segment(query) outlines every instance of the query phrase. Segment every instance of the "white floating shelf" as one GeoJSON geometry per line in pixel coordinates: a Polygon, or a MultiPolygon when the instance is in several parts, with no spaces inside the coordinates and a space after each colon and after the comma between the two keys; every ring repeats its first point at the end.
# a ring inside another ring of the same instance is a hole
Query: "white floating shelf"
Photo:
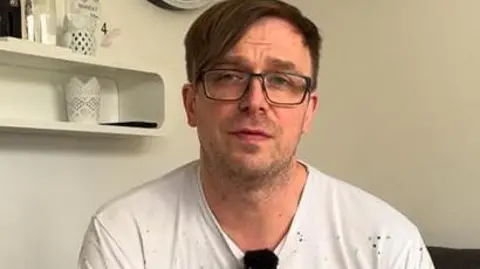
{"type": "Polygon", "coordinates": [[[110,135],[151,136],[158,136],[164,134],[161,130],[164,120],[165,111],[164,90],[164,81],[161,75],[154,71],[137,65],[126,64],[117,59],[104,59],[100,57],[80,55],[62,47],[40,44],[25,40],[13,38],[0,38],[0,130],[17,131],[41,131],[77,134],[84,133],[110,135]],[[154,122],[158,124],[158,128],[148,128],[96,125],[73,123],[67,121],[63,87],[72,76],[87,77],[95,76],[99,79],[102,89],[102,107],[100,113],[100,122],[104,123],[132,121],[154,122]]]}
{"type": "Polygon", "coordinates": [[[112,74],[116,71],[121,71],[145,73],[155,73],[154,71],[130,64],[125,64],[120,61],[114,59],[105,59],[95,56],[88,56],[77,53],[73,53],[70,49],[59,46],[47,45],[16,38],[6,37],[0,37],[0,59],[15,57],[10,63],[14,65],[18,65],[34,67],[45,69],[64,71],[75,70],[73,71],[82,70],[92,73],[92,71],[99,71],[100,75],[112,74]],[[95,70],[87,70],[93,68],[95,70]]]}
{"type": "Polygon", "coordinates": [[[0,119],[0,127],[6,131],[37,133],[55,132],[72,135],[79,135],[83,134],[88,135],[93,134],[100,135],[123,136],[159,136],[163,134],[156,129],[140,128],[103,125],[95,125],[64,122],[46,122],[36,121],[5,119],[0,119]]]}

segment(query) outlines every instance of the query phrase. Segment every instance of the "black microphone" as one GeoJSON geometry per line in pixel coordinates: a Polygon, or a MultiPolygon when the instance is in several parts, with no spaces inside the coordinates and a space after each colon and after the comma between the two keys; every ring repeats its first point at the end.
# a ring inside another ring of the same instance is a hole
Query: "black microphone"
{"type": "Polygon", "coordinates": [[[260,249],[262,250],[258,250],[248,251],[246,252],[243,260],[244,260],[244,268],[247,269],[276,269],[278,264],[278,258],[276,254],[272,251],[268,249],[260,249]]]}

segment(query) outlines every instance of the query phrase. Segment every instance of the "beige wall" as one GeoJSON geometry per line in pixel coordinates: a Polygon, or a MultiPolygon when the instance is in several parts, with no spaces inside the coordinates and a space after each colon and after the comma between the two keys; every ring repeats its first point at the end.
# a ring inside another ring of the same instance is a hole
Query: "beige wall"
{"type": "MultiPolygon", "coordinates": [[[[466,1],[412,0],[398,1],[293,0],[320,24],[325,38],[320,81],[321,106],[315,128],[302,144],[301,156],[326,172],[360,186],[389,201],[418,224],[429,243],[462,246],[480,246],[480,200],[476,194],[480,187],[480,169],[475,165],[480,153],[478,109],[480,98],[477,88],[480,82],[475,73],[480,62],[478,26],[480,2],[474,0],[466,1]]],[[[122,34],[104,54],[166,70],[167,104],[166,137],[142,142],[123,140],[73,138],[8,134],[0,133],[0,268],[74,268],[79,245],[90,216],[102,203],[114,195],[157,176],[197,156],[197,143],[194,132],[186,127],[180,96],[180,88],[185,79],[182,38],[185,30],[198,13],[176,13],[155,9],[145,0],[102,0],[111,22],[122,30],[122,34]]]]}
{"type": "Polygon", "coordinates": [[[301,1],[323,30],[325,39],[320,82],[321,106],[315,128],[302,146],[302,156],[325,171],[362,187],[387,200],[418,224],[428,243],[441,245],[480,247],[480,167],[477,163],[480,159],[480,15],[480,2],[472,0],[450,1],[427,0],[387,1],[380,0],[358,1],[343,1],[326,0],[316,2],[301,1]]]}

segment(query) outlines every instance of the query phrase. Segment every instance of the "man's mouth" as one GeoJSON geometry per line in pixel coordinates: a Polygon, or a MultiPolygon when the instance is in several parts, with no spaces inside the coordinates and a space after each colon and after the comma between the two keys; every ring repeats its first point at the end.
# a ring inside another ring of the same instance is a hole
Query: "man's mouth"
{"type": "Polygon", "coordinates": [[[263,130],[259,129],[240,129],[235,131],[231,132],[231,134],[236,136],[242,140],[251,141],[257,141],[272,138],[271,134],[263,130]]]}

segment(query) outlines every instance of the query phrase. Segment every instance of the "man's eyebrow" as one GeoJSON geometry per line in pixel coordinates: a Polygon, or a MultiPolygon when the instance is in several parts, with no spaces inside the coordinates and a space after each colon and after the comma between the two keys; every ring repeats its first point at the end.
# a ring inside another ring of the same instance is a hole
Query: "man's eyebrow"
{"type": "Polygon", "coordinates": [[[215,64],[216,66],[221,65],[232,65],[249,66],[249,61],[245,58],[241,56],[235,55],[228,55],[215,62],[215,64]]]}
{"type": "Polygon", "coordinates": [[[287,71],[294,71],[296,70],[296,66],[293,62],[276,58],[269,57],[268,59],[267,57],[267,65],[272,68],[287,71]]]}
{"type": "MultiPolygon", "coordinates": [[[[283,71],[297,71],[296,66],[293,62],[273,57],[268,57],[266,60],[266,67],[269,69],[283,71]]],[[[214,66],[231,65],[239,66],[247,68],[251,65],[249,60],[244,57],[240,55],[228,55],[214,63],[214,66]]]]}

